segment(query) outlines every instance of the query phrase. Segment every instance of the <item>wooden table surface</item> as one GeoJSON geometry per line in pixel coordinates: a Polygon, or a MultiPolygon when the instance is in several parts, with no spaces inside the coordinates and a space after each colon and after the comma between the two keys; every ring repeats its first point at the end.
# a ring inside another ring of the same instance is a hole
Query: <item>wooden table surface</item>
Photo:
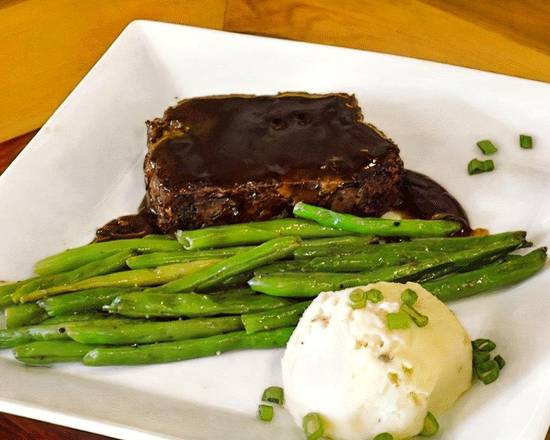
{"type": "MultiPolygon", "coordinates": [[[[0,0],[0,28],[2,32],[0,82],[0,173],[4,170],[127,24],[134,19],[148,19],[371,50],[420,58],[550,82],[550,1],[543,0],[302,0],[0,0]]],[[[104,437],[0,413],[0,439],[51,440],[55,439],[98,440],[104,437]]]]}

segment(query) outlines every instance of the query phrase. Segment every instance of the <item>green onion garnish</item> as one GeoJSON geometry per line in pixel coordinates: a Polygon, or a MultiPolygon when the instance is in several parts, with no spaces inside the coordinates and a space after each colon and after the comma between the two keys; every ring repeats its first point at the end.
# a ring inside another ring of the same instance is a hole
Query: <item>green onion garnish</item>
{"type": "Polygon", "coordinates": [[[367,299],[367,295],[366,292],[361,289],[355,289],[349,294],[350,305],[353,309],[357,309],[364,308],[366,304],[367,299]]]}
{"type": "Polygon", "coordinates": [[[424,420],[424,424],[422,430],[419,435],[421,436],[428,437],[433,436],[438,433],[439,428],[439,424],[437,420],[431,412],[428,412],[424,420]]]}
{"type": "Polygon", "coordinates": [[[498,379],[500,370],[499,365],[495,360],[490,360],[485,362],[478,364],[474,367],[476,374],[481,381],[486,385],[491,383],[498,379]]]}
{"type": "Polygon", "coordinates": [[[533,141],[531,136],[530,135],[520,134],[520,140],[519,138],[520,146],[521,148],[526,149],[532,149],[533,147],[533,141]]]}
{"type": "Polygon", "coordinates": [[[414,290],[410,289],[405,289],[401,294],[401,301],[405,304],[412,306],[417,302],[418,296],[416,292],[414,290]]]}
{"type": "Polygon", "coordinates": [[[473,341],[472,342],[472,346],[474,350],[479,351],[484,351],[489,352],[495,349],[497,345],[492,341],[493,340],[480,338],[473,341]]]}
{"type": "Polygon", "coordinates": [[[502,370],[506,364],[505,360],[500,355],[496,355],[498,356],[495,356],[494,360],[498,365],[500,370],[502,370]]]}
{"type": "Polygon", "coordinates": [[[495,145],[489,140],[481,140],[476,143],[480,150],[486,155],[491,155],[497,152],[498,151],[495,145]]]}
{"type": "Polygon", "coordinates": [[[401,309],[403,311],[409,315],[412,320],[418,327],[422,327],[426,326],[429,322],[429,320],[428,316],[424,315],[417,311],[414,307],[407,304],[402,304],[401,309]]]}
{"type": "Polygon", "coordinates": [[[262,397],[262,401],[274,403],[280,405],[284,404],[284,392],[282,388],[277,386],[270,386],[263,391],[262,397]]]}
{"type": "Polygon", "coordinates": [[[410,327],[412,321],[410,316],[406,313],[401,310],[395,313],[389,313],[386,315],[387,323],[387,328],[391,330],[406,329],[410,327]]]}
{"type": "Polygon", "coordinates": [[[495,169],[494,162],[491,160],[487,160],[481,161],[477,159],[472,159],[468,164],[468,173],[471,175],[479,174],[482,173],[492,171],[495,169]]]}
{"type": "Polygon", "coordinates": [[[381,433],[374,437],[373,440],[394,440],[393,435],[392,435],[388,433],[381,433]]]}
{"type": "Polygon", "coordinates": [[[377,289],[371,289],[366,292],[367,298],[367,300],[373,303],[378,303],[384,299],[384,297],[381,291],[377,289]]]}
{"type": "Polygon", "coordinates": [[[473,350],[473,367],[476,375],[486,386],[498,379],[500,370],[505,366],[505,360],[499,355],[495,356],[495,358],[491,360],[490,352],[496,348],[496,344],[489,339],[483,339],[479,338],[471,342],[473,350]]]}
{"type": "Polygon", "coordinates": [[[307,440],[318,440],[322,437],[324,433],[324,429],[322,419],[319,413],[313,412],[305,415],[303,419],[302,424],[303,430],[306,436],[307,440]]]}
{"type": "Polygon", "coordinates": [[[474,350],[473,353],[473,361],[474,365],[476,365],[487,361],[490,360],[490,352],[478,351],[474,350]]]}
{"type": "Polygon", "coordinates": [[[258,418],[263,421],[268,422],[270,422],[273,418],[273,407],[269,405],[261,404],[258,407],[258,418]]]}

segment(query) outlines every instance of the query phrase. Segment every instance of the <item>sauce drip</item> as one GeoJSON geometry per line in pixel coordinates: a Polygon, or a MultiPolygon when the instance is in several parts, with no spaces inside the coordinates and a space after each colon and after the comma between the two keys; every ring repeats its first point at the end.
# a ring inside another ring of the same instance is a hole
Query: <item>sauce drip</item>
{"type": "MultiPolygon", "coordinates": [[[[400,200],[394,208],[408,218],[431,219],[446,219],[458,221],[464,226],[460,235],[467,235],[472,232],[466,212],[457,200],[442,186],[424,174],[409,170],[403,171],[400,200]]],[[[149,212],[143,201],[137,214],[123,216],[113,220],[97,230],[95,241],[104,241],[117,239],[142,237],[149,234],[159,233],[159,229],[156,227],[154,215],[149,212]]]]}
{"type": "Polygon", "coordinates": [[[154,215],[147,209],[144,198],[138,209],[138,213],[119,217],[112,220],[96,230],[95,242],[134,238],[140,238],[146,235],[153,234],[158,234],[159,230],[156,225],[154,215]]]}
{"type": "Polygon", "coordinates": [[[462,224],[462,229],[458,235],[468,235],[471,231],[469,220],[465,211],[458,201],[442,186],[426,175],[410,170],[404,170],[402,177],[402,182],[400,199],[394,209],[401,212],[407,217],[421,219],[444,219],[457,221],[462,224]]]}

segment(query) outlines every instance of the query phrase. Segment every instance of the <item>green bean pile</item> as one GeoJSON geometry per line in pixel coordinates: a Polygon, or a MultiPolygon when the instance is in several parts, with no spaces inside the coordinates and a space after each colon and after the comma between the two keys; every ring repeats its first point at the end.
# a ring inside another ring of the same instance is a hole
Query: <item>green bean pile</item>
{"type": "Polygon", "coordinates": [[[151,235],[143,238],[94,243],[55,254],[36,263],[34,278],[0,285],[0,309],[4,309],[6,329],[0,330],[0,348],[12,348],[16,359],[29,365],[44,365],[60,362],[79,362],[91,366],[148,364],[183,360],[215,355],[232,350],[284,347],[299,319],[314,297],[321,292],[362,285],[379,281],[417,281],[441,300],[447,302],[514,284],[532,276],[545,265],[547,248],[540,248],[523,255],[511,254],[515,250],[531,246],[522,230],[479,237],[449,237],[461,228],[460,223],[444,220],[395,220],[356,217],[301,203],[295,205],[294,218],[212,227],[190,231],[178,231],[175,236],[151,235]]]}

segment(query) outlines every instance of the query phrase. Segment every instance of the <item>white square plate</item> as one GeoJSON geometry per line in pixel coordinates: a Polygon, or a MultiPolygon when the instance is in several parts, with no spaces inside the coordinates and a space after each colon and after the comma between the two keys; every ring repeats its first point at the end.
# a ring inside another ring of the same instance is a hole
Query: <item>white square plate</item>
{"type": "MultiPolygon", "coordinates": [[[[0,179],[0,243],[0,266],[3,279],[29,277],[34,261],[49,254],[90,241],[96,227],[114,217],[135,211],[144,192],[142,162],[146,147],[144,120],[158,116],[178,98],[237,92],[272,94],[280,91],[355,92],[367,118],[391,136],[400,145],[406,166],[433,176],[461,200],[476,227],[487,227],[493,232],[525,228],[536,245],[550,242],[550,85],[456,67],[376,53],[278,40],[151,22],[134,22],[127,28],[0,179]],[[490,137],[499,147],[495,172],[469,177],[465,169],[468,161],[479,154],[474,141],[490,137]],[[517,135],[524,132],[534,135],[534,150],[520,150],[517,135]]],[[[283,411],[278,411],[273,424],[262,424],[254,419],[260,394],[267,385],[280,383],[280,350],[229,353],[219,357],[155,366],[107,368],[88,368],[77,365],[42,368],[24,367],[4,351],[0,356],[0,410],[131,440],[164,438],[246,440],[303,438],[283,411]]],[[[474,338],[482,336],[494,339],[507,364],[499,381],[489,386],[477,385],[441,420],[444,439],[542,439],[550,422],[550,271],[546,270],[526,282],[502,292],[461,301],[451,306],[474,338]]]]}

